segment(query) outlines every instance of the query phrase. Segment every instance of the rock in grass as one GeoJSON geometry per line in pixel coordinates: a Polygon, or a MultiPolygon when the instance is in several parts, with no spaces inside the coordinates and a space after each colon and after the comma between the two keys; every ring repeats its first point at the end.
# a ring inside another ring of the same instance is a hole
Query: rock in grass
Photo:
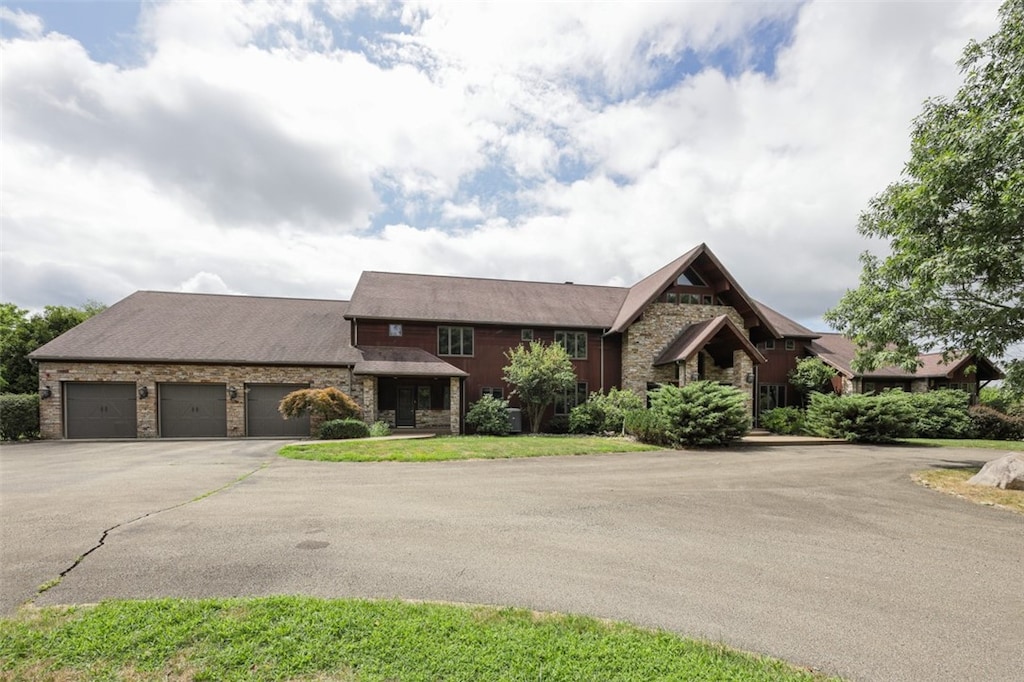
{"type": "Polygon", "coordinates": [[[1024,453],[1010,453],[1003,457],[987,462],[977,474],[968,480],[968,484],[996,487],[1001,489],[1024,490],[1024,453]]]}

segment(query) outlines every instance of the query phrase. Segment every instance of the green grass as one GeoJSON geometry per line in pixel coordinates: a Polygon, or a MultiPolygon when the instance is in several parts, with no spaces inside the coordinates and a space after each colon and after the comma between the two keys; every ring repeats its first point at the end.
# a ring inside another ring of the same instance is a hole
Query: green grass
{"type": "Polygon", "coordinates": [[[477,459],[487,459],[598,454],[656,450],[661,449],[622,438],[562,436],[519,436],[515,437],[453,436],[419,439],[329,441],[284,446],[278,454],[295,459],[359,462],[374,461],[391,461],[414,462],[477,459]]]}
{"type": "Polygon", "coordinates": [[[1009,451],[1024,451],[1024,441],[1010,441],[975,439],[942,439],[920,438],[908,438],[899,440],[899,442],[913,445],[941,447],[970,448],[991,449],[1009,451]]]}
{"type": "Polygon", "coordinates": [[[735,682],[817,680],[827,679],[774,660],[672,635],[584,617],[534,613],[522,610],[387,601],[327,600],[299,597],[277,597],[260,599],[112,601],[88,607],[24,609],[13,619],[0,620],[0,680],[399,680],[403,682],[447,680],[572,680],[730,680],[735,682]]]}

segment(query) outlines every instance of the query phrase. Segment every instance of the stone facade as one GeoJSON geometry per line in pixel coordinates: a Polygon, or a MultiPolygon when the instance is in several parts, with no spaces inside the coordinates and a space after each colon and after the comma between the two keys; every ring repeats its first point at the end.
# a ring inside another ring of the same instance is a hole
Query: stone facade
{"type": "MultiPolygon", "coordinates": [[[[654,302],[645,309],[642,316],[624,332],[622,354],[622,387],[645,397],[648,382],[685,384],[696,370],[697,358],[678,367],[668,365],[655,368],[652,364],[685,327],[726,314],[739,329],[744,329],[743,319],[735,309],[729,306],[682,304],[654,302]]],[[[743,351],[735,351],[733,368],[718,368],[710,356],[704,353],[704,379],[731,384],[745,392],[749,411],[753,405],[753,384],[746,381],[747,375],[753,373],[753,362],[743,351]]]]}
{"type": "MultiPolygon", "coordinates": [[[[53,396],[42,401],[40,407],[40,429],[42,438],[59,439],[64,438],[64,416],[63,385],[67,382],[131,382],[136,384],[136,390],[146,387],[148,394],[145,398],[138,398],[136,406],[137,438],[159,437],[157,383],[207,383],[224,384],[238,389],[237,397],[227,400],[227,437],[245,437],[246,424],[244,384],[252,383],[307,384],[314,388],[335,387],[351,396],[359,405],[364,405],[362,384],[353,382],[350,367],[210,365],[50,362],[44,361],[39,364],[40,388],[49,387],[53,396]]],[[[311,418],[311,429],[317,428],[316,420],[311,418]]]]}
{"type": "MultiPolygon", "coordinates": [[[[460,380],[456,377],[450,377],[450,398],[449,409],[435,410],[416,409],[415,414],[416,429],[431,430],[443,433],[460,434],[461,420],[459,409],[450,409],[452,405],[457,406],[461,404],[460,380]]],[[[377,410],[377,376],[364,376],[356,380],[361,386],[361,395],[365,402],[360,403],[364,406],[363,412],[365,421],[369,424],[379,420],[388,423],[393,429],[396,422],[396,415],[395,410],[377,410]]]]}

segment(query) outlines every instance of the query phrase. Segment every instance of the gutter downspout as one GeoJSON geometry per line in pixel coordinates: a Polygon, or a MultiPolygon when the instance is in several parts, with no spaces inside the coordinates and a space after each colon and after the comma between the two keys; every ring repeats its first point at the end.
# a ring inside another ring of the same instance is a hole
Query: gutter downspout
{"type": "Polygon", "coordinates": [[[603,330],[600,340],[600,380],[601,392],[605,393],[605,368],[604,345],[604,340],[607,330],[603,330]]]}

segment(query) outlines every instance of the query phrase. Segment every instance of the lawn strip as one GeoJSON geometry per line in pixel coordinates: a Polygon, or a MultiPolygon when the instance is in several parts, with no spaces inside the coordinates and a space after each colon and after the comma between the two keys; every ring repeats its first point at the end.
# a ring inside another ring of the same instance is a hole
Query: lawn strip
{"type": "Polygon", "coordinates": [[[279,452],[282,456],[294,459],[358,462],[381,461],[420,462],[474,459],[497,459],[548,456],[566,456],[658,450],[659,448],[627,439],[583,436],[523,436],[513,437],[454,436],[425,439],[359,440],[312,442],[285,446],[279,452]]]}
{"type": "Polygon", "coordinates": [[[790,682],[828,679],[785,663],[670,634],[585,617],[537,613],[518,609],[391,601],[326,600],[303,597],[274,597],[258,599],[111,601],[88,607],[24,609],[16,618],[0,620],[0,679],[123,679],[127,670],[135,680],[177,678],[184,669],[190,679],[247,680],[313,679],[390,680],[594,680],[638,681],[674,679],[790,682]]]}
{"type": "Polygon", "coordinates": [[[969,448],[1011,451],[1024,451],[1024,441],[1011,441],[976,439],[943,439],[921,438],[905,438],[898,441],[909,445],[934,447],[969,448]]]}
{"type": "Polygon", "coordinates": [[[911,476],[915,482],[938,491],[957,496],[975,503],[990,506],[996,506],[1020,513],[1024,513],[1024,491],[1014,490],[1003,490],[995,487],[971,485],[966,482],[980,470],[976,468],[957,468],[955,469],[933,469],[917,472],[911,476]]]}

